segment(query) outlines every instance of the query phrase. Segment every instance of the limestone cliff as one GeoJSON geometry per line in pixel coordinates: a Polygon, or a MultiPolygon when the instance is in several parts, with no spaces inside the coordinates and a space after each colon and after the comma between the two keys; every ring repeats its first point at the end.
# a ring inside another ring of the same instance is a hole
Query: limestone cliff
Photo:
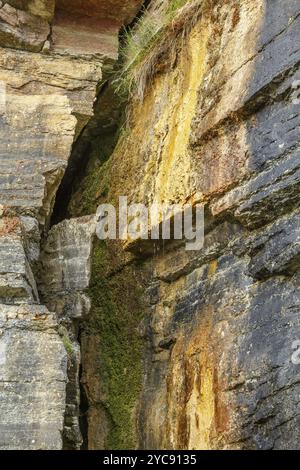
{"type": "MultiPolygon", "coordinates": [[[[0,220],[0,319],[0,448],[177,449],[299,449],[300,429],[299,366],[291,360],[294,342],[300,339],[299,306],[300,251],[299,60],[300,9],[298,0],[231,0],[151,1],[138,17],[155,17],[158,33],[129,68],[115,69],[114,79],[108,78],[118,56],[119,29],[134,20],[142,1],[112,2],[99,0],[79,1],[0,1],[0,120],[1,127],[0,220]],[[95,211],[101,202],[116,202],[124,194],[134,203],[205,204],[205,241],[203,250],[188,253],[181,241],[172,240],[154,246],[153,242],[100,242],[95,236],[95,211]],[[125,112],[117,85],[131,73],[125,112]],[[161,26],[161,16],[167,12],[172,21],[161,26]]],[[[131,27],[137,36],[142,22],[131,27]]]]}

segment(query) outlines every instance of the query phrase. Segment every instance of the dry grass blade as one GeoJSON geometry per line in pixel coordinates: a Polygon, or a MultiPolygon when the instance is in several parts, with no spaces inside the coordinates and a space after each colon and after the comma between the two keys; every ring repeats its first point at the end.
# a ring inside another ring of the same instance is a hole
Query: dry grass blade
{"type": "Polygon", "coordinates": [[[122,66],[116,81],[116,88],[120,93],[142,101],[148,88],[157,72],[160,61],[163,62],[163,58],[170,57],[177,46],[177,42],[178,38],[185,38],[188,33],[199,19],[202,12],[202,5],[212,0],[154,0],[135,26],[132,31],[125,33],[125,43],[121,51],[122,61],[122,66]]]}

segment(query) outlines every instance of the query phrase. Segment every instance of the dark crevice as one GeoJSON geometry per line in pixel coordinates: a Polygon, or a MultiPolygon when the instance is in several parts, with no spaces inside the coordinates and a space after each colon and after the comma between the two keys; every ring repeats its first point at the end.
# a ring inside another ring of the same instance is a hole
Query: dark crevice
{"type": "Polygon", "coordinates": [[[122,29],[121,27],[120,34],[119,38],[120,40],[120,46],[122,43],[123,39],[124,31],[129,31],[134,27],[150,5],[152,1],[153,0],[145,0],[141,8],[135,17],[130,24],[125,26],[122,29]]]}
{"type": "MultiPolygon", "coordinates": [[[[117,135],[121,123],[124,116],[124,109],[126,105],[126,101],[115,92],[113,83],[115,75],[118,73],[119,61],[113,65],[110,61],[108,64],[104,64],[104,77],[98,87],[97,93],[94,106],[94,113],[85,127],[77,139],[74,143],[65,173],[57,192],[55,203],[51,219],[50,226],[55,225],[69,217],[68,208],[73,195],[79,187],[81,182],[88,172],[89,164],[94,152],[94,148],[98,146],[99,157],[96,163],[101,164],[111,155],[105,155],[105,159],[101,154],[101,135],[106,139],[110,134],[112,137],[117,135]]],[[[123,41],[125,29],[128,30],[132,29],[152,0],[145,0],[142,7],[132,22],[128,25],[120,30],[119,38],[120,48],[123,41]]]]}
{"type": "Polygon", "coordinates": [[[74,144],[72,150],[64,176],[57,192],[56,199],[51,219],[51,226],[55,225],[65,219],[69,217],[68,208],[73,195],[80,186],[82,181],[89,171],[90,165],[96,166],[100,165],[109,158],[114,147],[119,126],[123,113],[121,103],[119,98],[114,91],[109,80],[103,83],[94,107],[94,114],[74,144]],[[107,141],[111,139],[113,145],[108,149],[107,141]]]}
{"type": "Polygon", "coordinates": [[[79,157],[76,151],[76,147],[77,143],[74,144],[69,163],[59,188],[57,192],[56,197],[55,203],[52,214],[50,225],[51,227],[57,224],[67,218],[67,211],[69,203],[71,199],[72,193],[72,189],[74,184],[74,180],[80,175],[85,173],[85,169],[87,164],[87,157],[90,151],[90,143],[87,142],[84,147],[83,152],[79,159],[79,157]]]}
{"type": "Polygon", "coordinates": [[[82,441],[81,450],[88,450],[88,415],[89,403],[84,386],[82,383],[82,363],[80,366],[79,382],[80,392],[80,401],[79,424],[82,437],[82,441]]]}
{"type": "Polygon", "coordinates": [[[107,82],[105,82],[100,91],[94,110],[94,114],[73,145],[71,153],[66,170],[56,195],[55,203],[51,219],[51,226],[55,225],[68,217],[68,208],[76,183],[82,179],[85,174],[92,148],[92,142],[91,129],[96,125],[95,121],[96,117],[96,107],[101,99],[101,95],[105,90],[107,86],[107,82]]]}
{"type": "MultiPolygon", "coordinates": [[[[118,70],[119,62],[113,66],[110,62],[104,69],[104,79],[99,83],[94,105],[93,114],[73,145],[67,167],[57,192],[55,202],[50,221],[50,227],[55,225],[70,217],[69,208],[73,195],[78,191],[83,180],[95,167],[100,166],[110,157],[117,142],[125,115],[126,101],[115,93],[113,82],[118,70]]],[[[83,366],[81,362],[79,372],[79,389],[80,393],[79,416],[79,427],[82,438],[82,444],[79,450],[88,450],[89,446],[88,437],[88,423],[89,401],[83,381],[83,366]]],[[[152,0],[146,0],[143,6],[131,24],[126,27],[126,31],[133,27],[149,5],[152,0]]],[[[74,443],[64,435],[64,449],[72,450],[74,443]]],[[[120,45],[123,42],[125,27],[120,30],[120,45]]],[[[81,332],[79,326],[78,342],[81,346],[81,332]]],[[[67,393],[71,393],[67,387],[67,393]]]]}

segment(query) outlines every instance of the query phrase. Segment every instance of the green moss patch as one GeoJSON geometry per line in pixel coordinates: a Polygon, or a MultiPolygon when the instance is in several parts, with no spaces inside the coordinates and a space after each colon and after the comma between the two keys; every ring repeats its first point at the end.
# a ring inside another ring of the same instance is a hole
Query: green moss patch
{"type": "Polygon", "coordinates": [[[69,335],[67,329],[63,326],[61,325],[59,328],[59,333],[61,337],[66,351],[69,357],[71,357],[73,354],[73,347],[72,342],[69,337],[69,335]]]}
{"type": "Polygon", "coordinates": [[[95,214],[100,203],[105,202],[109,191],[110,179],[110,174],[109,170],[110,166],[110,160],[109,160],[101,165],[94,168],[82,181],[78,190],[73,196],[69,207],[69,211],[72,217],[79,217],[83,215],[95,214]]]}
{"type": "Polygon", "coordinates": [[[143,291],[141,275],[141,269],[137,269],[134,265],[126,266],[119,272],[113,276],[107,277],[107,267],[110,262],[111,254],[108,245],[104,242],[97,241],[93,256],[92,280],[89,292],[92,302],[92,308],[89,321],[85,327],[85,334],[99,336],[99,351],[97,351],[98,363],[99,385],[103,399],[103,406],[107,411],[111,426],[107,441],[107,449],[134,449],[137,445],[135,426],[135,409],[141,387],[143,368],[143,358],[144,342],[139,331],[140,324],[145,314],[145,308],[143,300],[143,291]]]}

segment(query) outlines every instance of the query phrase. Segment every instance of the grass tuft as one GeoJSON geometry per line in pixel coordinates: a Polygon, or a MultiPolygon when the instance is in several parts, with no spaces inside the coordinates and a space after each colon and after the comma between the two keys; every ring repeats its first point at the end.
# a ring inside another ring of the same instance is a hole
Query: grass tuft
{"type": "Polygon", "coordinates": [[[160,69],[160,65],[164,63],[165,59],[172,56],[172,52],[176,50],[178,38],[186,37],[190,30],[199,19],[202,11],[202,4],[210,0],[153,0],[149,6],[133,28],[125,31],[123,45],[121,48],[121,70],[118,71],[118,77],[115,81],[115,85],[118,93],[125,97],[136,98],[142,102],[148,87],[160,69]]]}

